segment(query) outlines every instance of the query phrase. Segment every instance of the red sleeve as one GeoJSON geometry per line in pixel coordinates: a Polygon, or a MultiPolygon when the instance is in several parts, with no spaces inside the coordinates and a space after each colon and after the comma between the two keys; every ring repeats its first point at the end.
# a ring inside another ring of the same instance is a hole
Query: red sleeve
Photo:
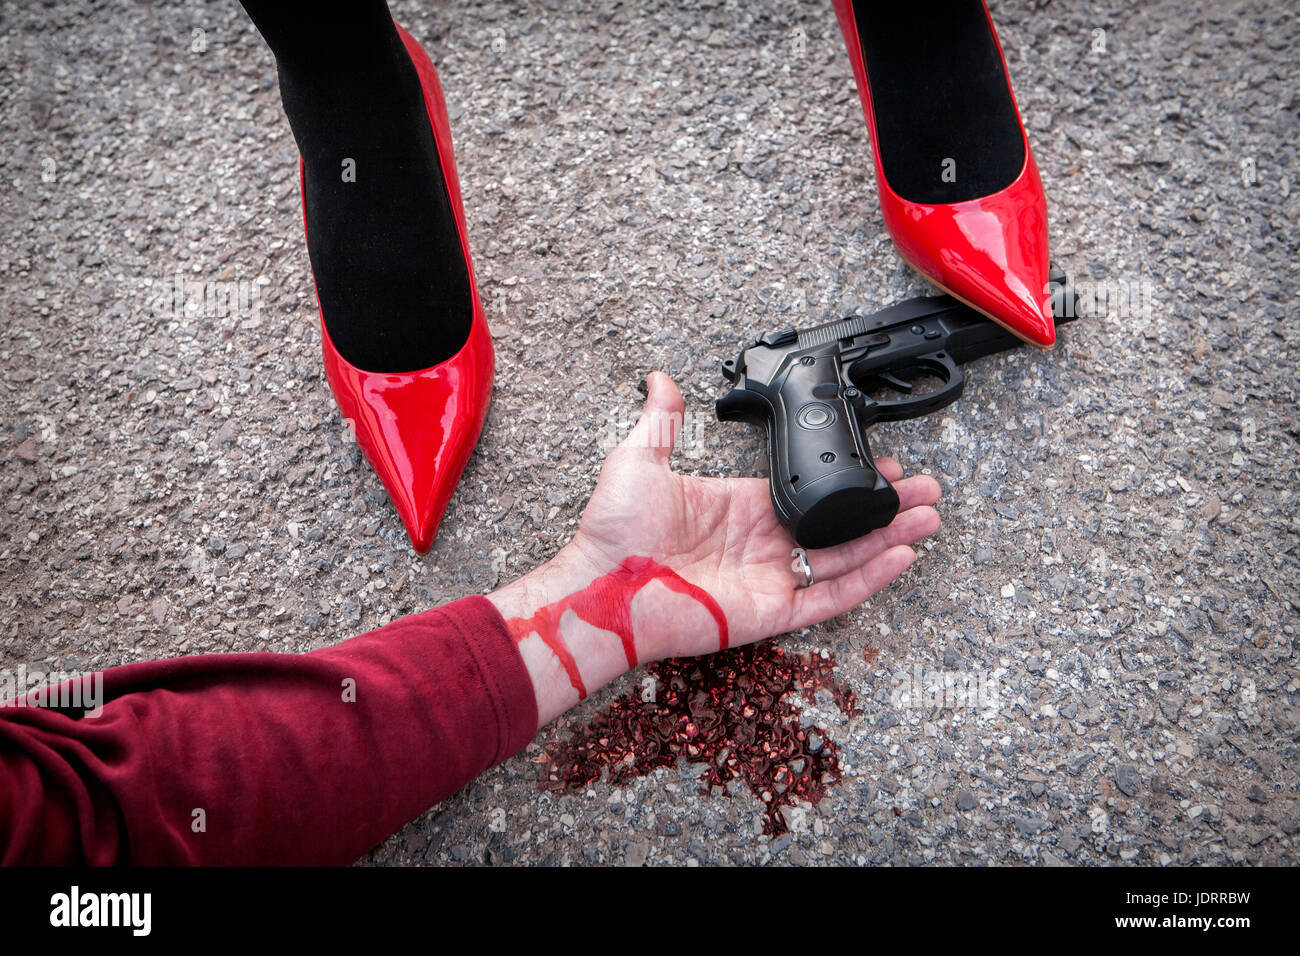
{"type": "Polygon", "coordinates": [[[483,597],[470,597],[312,653],[206,655],[127,665],[103,672],[103,712],[94,717],[35,707],[0,707],[0,863],[257,864],[348,864],[488,768],[524,748],[535,734],[538,716],[530,677],[498,611],[483,597]]]}

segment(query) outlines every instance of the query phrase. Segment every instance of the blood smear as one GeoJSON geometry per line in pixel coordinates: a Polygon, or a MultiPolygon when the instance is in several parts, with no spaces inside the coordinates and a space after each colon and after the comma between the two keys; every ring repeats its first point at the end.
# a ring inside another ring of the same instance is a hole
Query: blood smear
{"type": "Polygon", "coordinates": [[[540,760],[539,789],[557,793],[576,793],[603,779],[612,786],[682,761],[708,764],[699,776],[704,796],[718,788],[726,796],[728,782],[741,779],[764,807],[764,833],[775,836],[789,829],[780,809],[799,799],[815,805],[840,777],[838,750],[823,728],[800,727],[800,712],[790,698],[796,694],[810,703],[818,689],[828,689],[841,712],[851,717],[860,713],[851,689],[834,675],[835,658],[787,653],[771,641],[704,657],[657,662],[646,669],[657,682],[656,700],[644,702],[639,687],[614,701],[568,739],[547,745],[540,760]],[[823,741],[817,750],[811,749],[810,738],[814,733],[823,741]]]}
{"type": "Polygon", "coordinates": [[[533,632],[537,634],[559,659],[580,700],[588,695],[577,664],[561,634],[561,620],[568,609],[594,627],[616,633],[622,642],[629,668],[637,666],[638,660],[631,618],[631,604],[635,595],[651,581],[660,581],[669,589],[692,598],[699,603],[712,615],[718,629],[719,649],[726,649],[729,644],[728,626],[723,610],[706,591],[686,581],[670,569],[646,557],[630,556],[613,571],[595,580],[587,587],[559,601],[541,608],[528,618],[511,618],[506,624],[517,644],[533,632]]]}

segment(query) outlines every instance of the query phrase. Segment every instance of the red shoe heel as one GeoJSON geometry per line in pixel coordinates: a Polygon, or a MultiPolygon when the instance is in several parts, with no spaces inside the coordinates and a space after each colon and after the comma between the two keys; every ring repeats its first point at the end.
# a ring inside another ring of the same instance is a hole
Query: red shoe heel
{"type": "Polygon", "coordinates": [[[456,354],[437,365],[414,372],[391,373],[369,372],[352,365],[337,351],[321,315],[322,345],[326,376],[344,418],[353,422],[356,440],[390,496],[417,552],[428,552],[444,512],[479,437],[488,409],[494,372],[494,353],[472,267],[446,109],[435,67],[419,44],[399,25],[398,30],[419,75],[445,181],[461,241],[472,296],[473,316],[468,340],[456,354]]]}
{"type": "Polygon", "coordinates": [[[884,221],[903,258],[934,283],[1036,347],[1050,348],[1056,341],[1047,283],[1049,267],[1046,202],[992,21],[982,0],[915,0],[900,6],[867,0],[834,0],[872,139],[875,172],[884,221]]]}

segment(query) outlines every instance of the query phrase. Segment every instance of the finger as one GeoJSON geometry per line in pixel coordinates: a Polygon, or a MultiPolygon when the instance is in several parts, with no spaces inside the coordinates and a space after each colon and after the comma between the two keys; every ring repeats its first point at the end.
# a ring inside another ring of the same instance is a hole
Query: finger
{"type": "Polygon", "coordinates": [[[876,470],[890,482],[893,483],[901,479],[903,475],[903,469],[901,465],[897,460],[890,456],[882,456],[873,460],[876,470]]]}
{"type": "Polygon", "coordinates": [[[888,455],[874,460],[877,471],[895,486],[900,496],[900,511],[919,504],[933,504],[941,495],[941,489],[937,481],[928,475],[917,475],[904,480],[902,465],[888,455]],[[906,489],[915,489],[915,495],[908,499],[906,489]]]}
{"type": "Polygon", "coordinates": [[[928,475],[916,475],[900,481],[896,482],[894,486],[899,496],[900,501],[899,508],[900,513],[922,505],[933,505],[939,500],[942,494],[942,489],[936,480],[928,475]]]}
{"type": "Polygon", "coordinates": [[[807,551],[806,555],[816,582],[829,581],[862,565],[894,547],[913,544],[937,531],[940,525],[940,518],[937,512],[926,503],[901,512],[890,525],[864,536],[834,547],[807,551]]]}
{"type": "Polygon", "coordinates": [[[811,587],[795,591],[790,630],[799,629],[842,614],[864,602],[899,576],[916,560],[916,554],[909,546],[898,546],[888,550],[862,565],[834,579],[816,583],[811,587]]]}
{"type": "Polygon", "coordinates": [[[684,401],[678,388],[666,374],[657,371],[651,373],[647,379],[648,395],[637,423],[620,447],[653,461],[666,461],[671,455],[683,423],[684,401]]]}

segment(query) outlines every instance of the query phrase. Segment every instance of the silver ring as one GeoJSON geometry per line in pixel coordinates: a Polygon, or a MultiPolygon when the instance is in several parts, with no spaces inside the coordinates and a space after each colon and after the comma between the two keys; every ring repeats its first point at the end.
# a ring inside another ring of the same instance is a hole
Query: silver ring
{"type": "Polygon", "coordinates": [[[802,584],[796,584],[796,589],[811,587],[815,583],[815,579],[811,566],[803,549],[796,549],[794,555],[795,559],[794,566],[798,572],[801,572],[804,580],[802,584]]]}

